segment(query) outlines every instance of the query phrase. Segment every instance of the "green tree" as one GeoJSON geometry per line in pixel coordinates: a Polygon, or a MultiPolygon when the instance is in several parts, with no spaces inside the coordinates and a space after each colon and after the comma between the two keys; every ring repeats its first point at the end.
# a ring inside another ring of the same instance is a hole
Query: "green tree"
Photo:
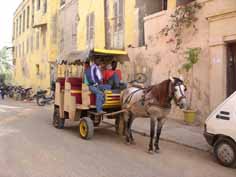
{"type": "Polygon", "coordinates": [[[6,82],[9,82],[11,80],[12,76],[12,61],[9,50],[7,47],[3,47],[0,51],[0,79],[2,80],[6,80],[6,82]]]}

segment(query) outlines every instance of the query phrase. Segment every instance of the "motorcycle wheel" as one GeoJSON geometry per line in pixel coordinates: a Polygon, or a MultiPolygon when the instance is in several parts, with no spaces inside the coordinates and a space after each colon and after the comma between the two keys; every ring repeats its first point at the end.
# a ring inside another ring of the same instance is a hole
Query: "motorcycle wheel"
{"type": "Polygon", "coordinates": [[[37,99],[37,104],[40,106],[45,106],[46,103],[44,98],[42,97],[38,98],[37,99]]]}

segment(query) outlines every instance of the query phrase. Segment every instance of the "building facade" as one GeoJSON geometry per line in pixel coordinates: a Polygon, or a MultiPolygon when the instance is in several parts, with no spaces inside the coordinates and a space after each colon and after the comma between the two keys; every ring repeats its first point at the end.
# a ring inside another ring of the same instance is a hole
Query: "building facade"
{"type": "Polygon", "coordinates": [[[58,21],[57,16],[59,6],[59,0],[23,0],[17,9],[14,14],[13,29],[13,42],[14,50],[13,55],[15,68],[14,75],[15,80],[16,84],[21,85],[25,87],[32,87],[36,89],[40,88],[45,89],[50,87],[50,82],[54,76],[54,65],[56,61],[58,48],[58,44],[57,37],[58,33],[57,28],[58,21]]]}
{"type": "MultiPolygon", "coordinates": [[[[236,0],[144,0],[28,0],[24,0],[14,14],[14,36],[13,40],[14,48],[14,59],[16,67],[15,78],[19,84],[37,87],[48,87],[53,74],[53,66],[58,58],[66,59],[66,56],[72,52],[95,48],[106,49],[114,49],[127,50],[129,54],[131,62],[120,66],[125,80],[131,80],[134,74],[140,72],[145,73],[148,77],[148,85],[157,83],[171,76],[183,76],[187,79],[186,73],[179,73],[182,66],[185,62],[185,51],[189,48],[201,48],[200,59],[198,63],[194,66],[193,76],[193,88],[189,88],[193,91],[193,109],[197,110],[199,121],[203,122],[212,109],[234,91],[236,90],[236,61],[235,57],[236,27],[236,0]],[[176,46],[176,39],[179,37],[170,32],[167,36],[160,33],[164,28],[172,23],[173,14],[180,8],[197,2],[203,8],[194,10],[194,28],[182,28],[181,45],[178,51],[173,52],[176,46]]],[[[182,119],[184,113],[175,108],[170,116],[174,118],[182,119]]],[[[64,67],[59,67],[59,76],[64,76],[64,67]]]]}
{"type": "MultiPolygon", "coordinates": [[[[150,84],[157,83],[171,76],[178,76],[182,75],[186,80],[189,76],[183,72],[179,72],[186,60],[185,59],[185,51],[189,48],[199,48],[201,49],[199,61],[194,67],[193,76],[193,85],[191,88],[188,84],[189,90],[193,90],[193,96],[192,105],[193,109],[197,110],[199,123],[204,121],[212,110],[228,96],[236,90],[236,75],[235,71],[236,65],[236,1],[232,0],[223,1],[219,0],[176,0],[175,4],[177,8],[168,8],[165,10],[149,15],[144,18],[145,40],[145,47],[137,47],[128,49],[133,64],[131,68],[135,72],[143,72],[147,74],[150,79],[150,84]],[[175,14],[176,10],[181,6],[186,5],[190,3],[194,4],[196,2],[201,5],[201,9],[196,10],[195,14],[198,20],[193,23],[196,29],[192,28],[183,28],[181,37],[182,43],[180,49],[176,52],[171,51],[176,48],[176,38],[173,33],[169,33],[169,35],[164,35],[160,33],[167,25],[171,25],[171,15],[175,14]]],[[[171,115],[172,118],[183,119],[183,113],[178,109],[174,109],[171,115]]]]}

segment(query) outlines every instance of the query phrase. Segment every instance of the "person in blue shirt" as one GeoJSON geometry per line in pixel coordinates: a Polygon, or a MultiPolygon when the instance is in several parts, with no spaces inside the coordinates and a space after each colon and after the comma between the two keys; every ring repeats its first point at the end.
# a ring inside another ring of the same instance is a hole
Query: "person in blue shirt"
{"type": "Polygon", "coordinates": [[[96,59],[94,60],[94,64],[86,69],[85,72],[86,78],[89,84],[89,87],[90,91],[96,95],[96,109],[98,113],[103,113],[103,109],[102,108],[105,101],[104,92],[106,90],[112,89],[111,88],[111,86],[106,84],[103,84],[103,79],[101,71],[99,67],[99,61],[100,60],[96,59]]]}

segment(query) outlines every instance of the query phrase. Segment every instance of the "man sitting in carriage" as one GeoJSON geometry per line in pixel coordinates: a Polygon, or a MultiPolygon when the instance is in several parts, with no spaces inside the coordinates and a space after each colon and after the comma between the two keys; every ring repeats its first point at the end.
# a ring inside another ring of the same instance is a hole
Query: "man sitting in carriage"
{"type": "Polygon", "coordinates": [[[104,90],[110,90],[111,88],[111,86],[107,84],[103,84],[103,77],[101,71],[99,67],[99,60],[97,59],[95,59],[94,64],[86,69],[85,71],[85,75],[89,86],[90,91],[96,95],[96,109],[98,113],[103,113],[103,111],[102,107],[105,101],[104,96],[104,90]]]}
{"type": "Polygon", "coordinates": [[[125,84],[121,82],[122,78],[121,72],[118,68],[117,70],[117,63],[116,61],[112,61],[111,66],[108,65],[108,66],[107,70],[103,71],[103,76],[104,82],[105,84],[109,84],[110,85],[112,89],[122,89],[126,88],[126,85],[125,84]]]}

